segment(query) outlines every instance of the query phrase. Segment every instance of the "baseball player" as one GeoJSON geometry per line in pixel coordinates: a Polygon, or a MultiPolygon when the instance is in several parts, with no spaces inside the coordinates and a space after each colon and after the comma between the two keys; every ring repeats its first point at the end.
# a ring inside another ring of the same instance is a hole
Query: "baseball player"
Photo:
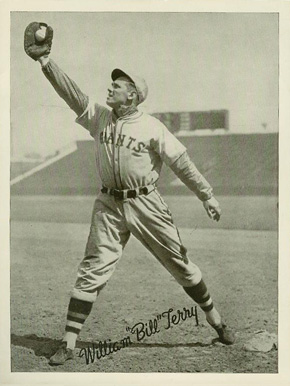
{"type": "Polygon", "coordinates": [[[93,304],[113,273],[131,234],[135,236],[156,258],[170,273],[205,313],[207,322],[217,331],[220,341],[228,345],[233,344],[235,339],[234,333],[227,328],[215,307],[199,268],[188,258],[186,250],[182,243],[177,229],[172,220],[171,212],[158,191],[156,185],[164,162],[202,202],[207,213],[212,220],[220,221],[221,211],[218,201],[214,198],[211,186],[201,174],[190,159],[185,148],[178,140],[159,120],[138,110],[138,106],[146,99],[148,91],[146,83],[142,78],[120,69],[114,69],[111,74],[112,82],[108,89],[107,107],[92,102],[79,88],[57,65],[50,57],[53,34],[52,28],[43,23],[30,23],[25,32],[24,46],[27,54],[35,60],[40,62],[43,73],[59,95],[77,115],[76,122],[88,130],[95,141],[97,171],[103,186],[96,199],[93,210],[90,230],[84,256],[78,268],[77,277],[69,302],[64,336],[60,347],[50,359],[50,365],[60,365],[72,358],[77,338],[86,319],[90,314],[93,304]]]}

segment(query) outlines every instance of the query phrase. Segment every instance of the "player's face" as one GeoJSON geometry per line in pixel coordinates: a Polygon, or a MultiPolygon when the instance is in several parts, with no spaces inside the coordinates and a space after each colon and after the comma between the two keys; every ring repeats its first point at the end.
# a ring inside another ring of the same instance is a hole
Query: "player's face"
{"type": "Polygon", "coordinates": [[[112,86],[108,88],[108,94],[106,102],[110,107],[114,108],[127,103],[129,94],[127,84],[128,82],[125,80],[117,79],[110,85],[112,86]]]}

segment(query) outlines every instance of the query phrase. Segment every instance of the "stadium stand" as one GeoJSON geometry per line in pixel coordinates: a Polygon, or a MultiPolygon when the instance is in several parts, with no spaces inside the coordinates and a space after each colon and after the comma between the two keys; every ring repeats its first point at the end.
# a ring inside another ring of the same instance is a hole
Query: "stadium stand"
{"type": "MultiPolygon", "coordinates": [[[[208,137],[191,137],[179,138],[187,148],[189,154],[194,161],[197,167],[208,180],[214,188],[215,193],[221,195],[277,195],[278,189],[278,133],[271,134],[247,134],[225,135],[215,135],[208,137]]],[[[160,179],[160,186],[166,194],[169,194],[167,186],[177,179],[170,169],[164,168],[163,173],[160,179]]],[[[174,194],[185,194],[190,192],[179,184],[175,185],[174,194]]]]}
{"type": "Polygon", "coordinates": [[[12,160],[10,166],[11,164],[10,171],[10,179],[13,180],[19,176],[23,175],[24,174],[33,169],[39,165],[40,165],[40,162],[28,162],[24,160],[25,161],[14,161],[12,160]]]}
{"type": "MultiPolygon", "coordinates": [[[[215,194],[220,195],[277,195],[278,191],[278,133],[269,134],[239,134],[184,137],[178,138],[186,146],[189,154],[199,169],[208,180],[214,188],[215,194]]],[[[94,141],[78,141],[77,150],[35,172],[31,171],[30,175],[11,186],[11,194],[42,195],[51,195],[55,194],[64,195],[96,195],[101,187],[95,172],[94,141]]],[[[169,168],[164,166],[158,185],[160,191],[165,195],[192,194],[183,184],[179,182],[169,168]]]]}

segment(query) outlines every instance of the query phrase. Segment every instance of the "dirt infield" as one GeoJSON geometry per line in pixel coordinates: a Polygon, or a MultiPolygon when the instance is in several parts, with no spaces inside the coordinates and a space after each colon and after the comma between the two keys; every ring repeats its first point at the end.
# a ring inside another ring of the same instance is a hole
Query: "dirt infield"
{"type": "MultiPolygon", "coordinates": [[[[193,304],[180,287],[136,239],[132,237],[112,278],[100,296],[79,337],[74,360],[60,367],[50,367],[47,360],[62,337],[70,291],[74,283],[76,270],[83,253],[89,229],[90,213],[85,223],[79,215],[82,207],[86,211],[93,201],[80,198],[30,200],[12,197],[11,248],[11,363],[13,372],[166,372],[239,373],[277,373],[277,350],[266,353],[248,352],[243,349],[243,344],[250,339],[256,330],[266,330],[277,335],[277,232],[273,230],[252,230],[251,225],[262,215],[253,213],[248,219],[249,229],[238,228],[232,224],[232,229],[223,229],[221,225],[215,229],[197,228],[188,224],[185,207],[180,205],[177,221],[183,241],[192,260],[200,266],[217,306],[221,311],[227,323],[237,330],[237,344],[228,347],[216,342],[216,334],[206,323],[201,311],[197,311],[199,323],[197,327],[195,318],[189,318],[166,329],[166,319],[160,320],[159,332],[138,342],[135,335],[126,329],[139,322],[147,323],[172,308],[174,313],[184,308],[191,309],[193,304]],[[132,343],[123,349],[87,364],[83,353],[94,343],[108,341],[117,342],[129,336],[132,343]],[[34,201],[34,215],[30,209],[34,201]]],[[[275,216],[272,212],[272,221],[269,227],[275,230],[275,216]]],[[[257,209],[258,198],[251,206],[257,209]]],[[[267,206],[260,199],[259,207],[267,206]]],[[[271,210],[265,216],[270,218],[271,210]]]]}

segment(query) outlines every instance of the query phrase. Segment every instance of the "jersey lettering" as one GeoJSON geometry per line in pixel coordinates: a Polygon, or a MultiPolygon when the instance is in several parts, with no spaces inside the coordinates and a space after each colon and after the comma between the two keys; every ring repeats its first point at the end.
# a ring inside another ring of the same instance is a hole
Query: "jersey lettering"
{"type": "Polygon", "coordinates": [[[113,144],[114,142],[114,136],[112,132],[106,141],[107,144],[113,144]]]}
{"type": "Polygon", "coordinates": [[[120,147],[123,146],[126,135],[124,133],[123,135],[119,134],[116,144],[116,147],[120,147]]]}
{"type": "Polygon", "coordinates": [[[137,147],[135,147],[134,146],[133,151],[139,152],[143,151],[141,150],[144,149],[146,145],[144,144],[146,143],[140,142],[139,142],[137,147]]]}
{"type": "Polygon", "coordinates": [[[136,138],[132,138],[130,135],[129,140],[129,142],[127,146],[128,149],[130,149],[130,147],[132,143],[132,142],[136,141],[136,138]]]}
{"type": "MultiPolygon", "coordinates": [[[[101,132],[100,135],[100,143],[103,144],[113,144],[114,142],[114,134],[112,133],[107,137],[105,132],[101,132]]],[[[123,135],[119,134],[115,145],[117,147],[124,147],[126,135],[124,133],[123,135]]],[[[135,147],[132,148],[132,150],[139,153],[140,152],[147,146],[144,142],[138,142],[135,147]]],[[[130,149],[132,144],[136,141],[136,138],[134,138],[130,136],[127,142],[127,147],[125,148],[130,149]]]]}

